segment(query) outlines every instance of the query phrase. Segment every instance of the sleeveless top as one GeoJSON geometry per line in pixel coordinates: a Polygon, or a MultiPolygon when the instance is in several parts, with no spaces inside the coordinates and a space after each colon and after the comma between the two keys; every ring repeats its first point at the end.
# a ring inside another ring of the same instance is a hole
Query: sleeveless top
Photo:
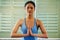
{"type": "MultiPolygon", "coordinates": [[[[23,34],[27,34],[27,30],[26,23],[26,18],[25,18],[21,28],[23,34]]],[[[38,34],[38,31],[36,23],[36,19],[34,17],[34,25],[31,30],[33,34],[38,34]]],[[[37,40],[37,37],[35,36],[26,36],[22,38],[25,40],[37,40]]]]}

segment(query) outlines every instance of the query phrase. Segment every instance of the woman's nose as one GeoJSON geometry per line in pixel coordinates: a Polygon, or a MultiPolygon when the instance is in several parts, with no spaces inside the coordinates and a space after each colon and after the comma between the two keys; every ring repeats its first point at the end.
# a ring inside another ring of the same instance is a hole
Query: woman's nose
{"type": "Polygon", "coordinates": [[[29,8],[29,12],[31,9],[32,8],[29,8]]]}

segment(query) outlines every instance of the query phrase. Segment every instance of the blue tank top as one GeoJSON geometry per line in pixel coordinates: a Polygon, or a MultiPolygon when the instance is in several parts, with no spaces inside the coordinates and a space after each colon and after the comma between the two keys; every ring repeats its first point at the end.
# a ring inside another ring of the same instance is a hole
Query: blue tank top
{"type": "MultiPolygon", "coordinates": [[[[34,25],[31,30],[32,30],[32,33],[37,34],[38,34],[38,31],[36,23],[36,19],[34,17],[34,25]]],[[[23,34],[27,34],[27,28],[25,24],[26,22],[26,18],[25,18],[23,23],[21,29],[23,33],[23,34]]],[[[24,40],[37,40],[37,37],[35,36],[28,36],[24,37],[24,40]]]]}

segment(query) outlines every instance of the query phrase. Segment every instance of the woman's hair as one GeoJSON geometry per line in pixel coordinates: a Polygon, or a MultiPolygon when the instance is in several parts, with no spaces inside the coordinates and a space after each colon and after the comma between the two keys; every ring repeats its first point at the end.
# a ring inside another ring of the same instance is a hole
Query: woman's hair
{"type": "Polygon", "coordinates": [[[25,8],[27,4],[31,3],[34,7],[35,9],[35,3],[32,1],[27,1],[24,6],[25,8]]]}

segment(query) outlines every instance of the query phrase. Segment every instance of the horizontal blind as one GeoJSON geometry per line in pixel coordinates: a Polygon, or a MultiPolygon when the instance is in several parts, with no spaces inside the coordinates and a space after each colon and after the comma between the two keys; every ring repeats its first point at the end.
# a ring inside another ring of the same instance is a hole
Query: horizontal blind
{"type": "Polygon", "coordinates": [[[48,34],[48,37],[53,38],[51,37],[55,38],[53,37],[58,37],[58,20],[57,7],[57,2],[56,1],[58,0],[36,0],[37,4],[36,2],[37,6],[36,11],[36,18],[37,18],[41,20],[43,21],[41,22],[43,22],[48,34]]]}
{"type": "MultiPolygon", "coordinates": [[[[0,0],[0,36],[1,38],[6,37],[10,37],[10,33],[11,33],[14,26],[18,20],[25,17],[24,4],[27,0],[0,0]]],[[[17,30],[20,31],[20,30],[21,29],[17,30]]]]}

